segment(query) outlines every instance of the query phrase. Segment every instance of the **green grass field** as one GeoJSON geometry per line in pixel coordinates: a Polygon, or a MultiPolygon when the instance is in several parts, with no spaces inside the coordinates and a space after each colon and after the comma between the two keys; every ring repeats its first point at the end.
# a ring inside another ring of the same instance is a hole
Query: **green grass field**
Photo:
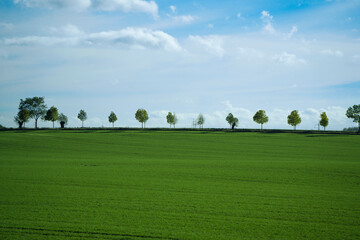
{"type": "Polygon", "coordinates": [[[82,130],[74,131],[12,131],[0,132],[0,239],[209,239],[360,239],[360,135],[336,135],[275,133],[255,133],[159,131],[92,131],[82,130]]]}

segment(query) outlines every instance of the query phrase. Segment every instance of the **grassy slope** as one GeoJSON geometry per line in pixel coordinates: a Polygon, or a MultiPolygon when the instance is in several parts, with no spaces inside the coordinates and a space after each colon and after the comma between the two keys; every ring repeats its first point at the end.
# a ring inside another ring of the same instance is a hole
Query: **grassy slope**
{"type": "Polygon", "coordinates": [[[0,132],[0,239],[7,239],[161,239],[360,239],[360,161],[359,136],[243,133],[171,132],[151,132],[71,131],[67,132],[45,131],[0,132]]]}

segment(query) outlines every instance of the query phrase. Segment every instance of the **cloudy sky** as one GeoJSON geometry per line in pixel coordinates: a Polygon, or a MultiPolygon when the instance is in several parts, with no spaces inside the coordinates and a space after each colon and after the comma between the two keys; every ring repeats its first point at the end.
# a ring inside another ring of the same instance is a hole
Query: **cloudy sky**
{"type": "MultiPolygon", "coordinates": [[[[290,0],[286,1],[230,0],[155,0],[151,1],[139,0],[1,0],[0,8],[0,124],[10,127],[16,127],[13,119],[21,98],[37,96],[44,96],[48,107],[55,106],[69,118],[69,126],[78,128],[82,124],[76,117],[81,108],[89,114],[85,126],[111,126],[107,119],[111,110],[119,116],[115,126],[130,127],[140,126],[133,116],[138,108],[145,108],[150,116],[147,127],[167,127],[165,115],[170,111],[175,112],[179,119],[178,127],[191,127],[193,119],[200,113],[204,113],[206,119],[204,127],[228,127],[224,117],[231,111],[239,120],[239,128],[258,128],[251,118],[257,110],[264,109],[270,118],[265,128],[291,129],[287,122],[287,115],[293,110],[299,110],[303,122],[297,129],[316,129],[320,113],[326,111],[330,121],[328,129],[338,130],[357,125],[345,117],[347,107],[360,103],[360,0],[290,0]]],[[[51,122],[39,122],[40,127],[52,126],[51,122]]],[[[35,123],[31,121],[26,125],[31,126],[35,123]]]]}

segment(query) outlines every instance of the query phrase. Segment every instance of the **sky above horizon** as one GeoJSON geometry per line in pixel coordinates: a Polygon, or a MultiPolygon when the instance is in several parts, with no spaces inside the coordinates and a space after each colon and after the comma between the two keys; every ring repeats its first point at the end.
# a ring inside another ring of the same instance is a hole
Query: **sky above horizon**
{"type": "MultiPolygon", "coordinates": [[[[175,112],[179,120],[177,127],[192,127],[193,120],[201,113],[206,117],[204,127],[229,127],[225,119],[230,112],[239,119],[239,128],[259,128],[252,118],[257,110],[264,109],[269,117],[269,121],[263,128],[292,129],[287,123],[287,116],[293,110],[299,110],[302,122],[296,129],[317,129],[321,111],[325,111],[330,119],[328,129],[337,130],[358,125],[345,117],[346,108],[360,103],[360,0],[315,0],[265,1],[251,0],[239,1],[156,0],[152,1],[138,0],[2,0],[0,6],[0,124],[9,127],[17,127],[13,120],[21,98],[44,96],[48,107],[55,106],[69,118],[69,127],[81,127],[81,122],[76,118],[80,109],[84,109],[89,116],[84,125],[88,127],[110,127],[108,116],[112,110],[118,116],[117,127],[140,127],[134,116],[137,108],[145,108],[149,114],[148,127],[167,127],[166,116],[169,111],[175,112]]],[[[40,121],[39,127],[51,127],[52,123],[40,121]]],[[[34,121],[30,121],[26,126],[33,126],[34,121]]]]}

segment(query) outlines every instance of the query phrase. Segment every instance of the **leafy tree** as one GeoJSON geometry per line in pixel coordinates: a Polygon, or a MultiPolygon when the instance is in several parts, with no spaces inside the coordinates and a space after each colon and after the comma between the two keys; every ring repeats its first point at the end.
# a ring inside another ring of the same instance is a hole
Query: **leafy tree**
{"type": "Polygon", "coordinates": [[[348,118],[352,118],[353,120],[353,122],[357,122],[358,124],[358,129],[360,133],[360,104],[358,105],[354,105],[353,107],[349,107],[347,110],[346,115],[348,118]]]}
{"type": "Polygon", "coordinates": [[[30,118],[33,118],[35,121],[35,128],[37,128],[37,122],[40,117],[44,117],[44,114],[45,116],[47,110],[45,109],[47,108],[45,104],[44,97],[35,97],[31,98],[27,98],[24,100],[20,99],[19,109],[20,111],[25,109],[29,111],[30,113],[30,118]]]}
{"type": "Polygon", "coordinates": [[[199,125],[199,128],[203,128],[203,124],[205,123],[205,119],[203,115],[203,114],[200,113],[197,118],[197,125],[199,125]]]}
{"type": "Polygon", "coordinates": [[[16,116],[14,117],[14,121],[18,124],[20,129],[24,126],[25,128],[25,123],[27,122],[30,117],[30,111],[25,109],[21,109],[23,110],[20,110],[16,116]]]}
{"type": "Polygon", "coordinates": [[[320,125],[324,127],[324,132],[325,130],[325,129],[328,125],[329,124],[329,120],[325,112],[324,112],[320,114],[320,119],[321,117],[320,121],[320,125]]]}
{"type": "Polygon", "coordinates": [[[145,126],[146,121],[150,118],[149,117],[147,111],[144,109],[138,109],[136,113],[135,114],[135,118],[142,124],[142,128],[146,127],[145,126]]]}
{"type": "Polygon", "coordinates": [[[253,119],[256,123],[261,124],[261,129],[263,129],[263,124],[268,122],[268,116],[267,116],[265,111],[263,110],[258,110],[253,117],[253,119]]]}
{"type": "Polygon", "coordinates": [[[109,122],[113,124],[113,128],[114,126],[114,121],[115,123],[117,121],[117,117],[115,113],[112,111],[111,112],[108,118],[109,122]]]}
{"type": "Polygon", "coordinates": [[[229,124],[231,128],[232,126],[234,121],[234,117],[232,113],[229,113],[226,118],[226,120],[229,124]]]}
{"type": "Polygon", "coordinates": [[[226,121],[229,123],[230,127],[230,128],[234,129],[236,125],[237,127],[238,125],[238,119],[235,117],[234,117],[232,113],[229,113],[227,117],[226,116],[226,121]]]}
{"type": "Polygon", "coordinates": [[[171,129],[171,126],[174,122],[174,116],[170,111],[166,117],[167,121],[167,122],[170,126],[171,129]]]}
{"type": "Polygon", "coordinates": [[[53,129],[54,127],[54,122],[58,120],[59,117],[58,110],[56,107],[52,106],[46,113],[45,117],[44,115],[44,120],[48,121],[52,121],[53,123],[53,129]]]}
{"type": "Polygon", "coordinates": [[[293,110],[289,116],[288,114],[288,124],[292,126],[294,126],[294,130],[296,130],[296,126],[301,123],[301,120],[300,115],[299,115],[297,110],[293,110]]]}
{"type": "Polygon", "coordinates": [[[67,123],[68,123],[68,119],[67,116],[62,113],[61,113],[58,118],[58,120],[61,126],[61,128],[64,128],[67,123]]]}
{"type": "Polygon", "coordinates": [[[83,128],[83,123],[87,118],[87,114],[84,110],[80,110],[80,111],[77,117],[82,121],[82,126],[83,128]]]}
{"type": "Polygon", "coordinates": [[[238,118],[234,117],[232,125],[232,129],[233,129],[238,126],[238,122],[239,122],[238,118]]]}
{"type": "Polygon", "coordinates": [[[174,129],[175,127],[175,126],[178,121],[177,117],[176,117],[175,113],[173,113],[169,112],[167,116],[166,115],[167,122],[170,126],[171,129],[171,125],[174,125],[174,129]]]}
{"type": "Polygon", "coordinates": [[[173,117],[174,117],[173,121],[174,129],[178,121],[178,118],[177,118],[175,113],[173,113],[173,117]]]}

